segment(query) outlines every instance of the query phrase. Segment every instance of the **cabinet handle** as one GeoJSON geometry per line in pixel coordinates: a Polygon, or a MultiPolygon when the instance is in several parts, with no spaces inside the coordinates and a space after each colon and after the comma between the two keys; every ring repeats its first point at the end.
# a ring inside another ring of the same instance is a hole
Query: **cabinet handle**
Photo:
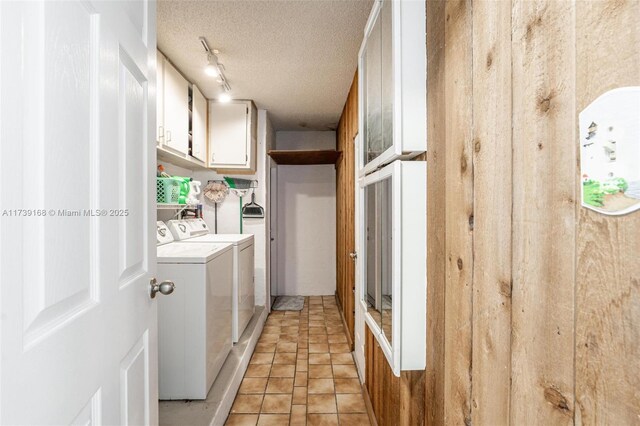
{"type": "Polygon", "coordinates": [[[166,132],[167,138],[166,137],[166,142],[170,142],[172,140],[171,137],[171,131],[167,130],[166,132]]]}
{"type": "Polygon", "coordinates": [[[214,163],[215,161],[215,154],[212,154],[211,158],[211,162],[214,163]]]}
{"type": "Polygon", "coordinates": [[[159,138],[162,138],[164,135],[164,128],[163,126],[159,126],[158,129],[158,134],[159,138]]]}

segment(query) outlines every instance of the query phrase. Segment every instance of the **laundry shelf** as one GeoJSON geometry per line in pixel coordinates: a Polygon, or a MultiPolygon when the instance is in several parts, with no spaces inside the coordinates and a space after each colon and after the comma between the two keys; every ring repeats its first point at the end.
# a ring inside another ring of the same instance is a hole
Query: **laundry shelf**
{"type": "Polygon", "coordinates": [[[173,210],[180,209],[180,210],[184,209],[191,208],[191,209],[196,208],[196,205],[184,204],[173,204],[157,203],[157,209],[162,210],[173,210]]]}
{"type": "Polygon", "coordinates": [[[330,164],[336,164],[342,154],[341,151],[331,150],[269,150],[268,154],[278,165],[307,165],[330,164]]]}

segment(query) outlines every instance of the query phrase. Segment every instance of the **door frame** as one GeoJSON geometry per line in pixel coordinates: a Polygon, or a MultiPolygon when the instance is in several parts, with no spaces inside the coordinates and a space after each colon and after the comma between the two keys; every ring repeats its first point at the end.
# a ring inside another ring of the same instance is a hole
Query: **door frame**
{"type": "Polygon", "coordinates": [[[271,296],[279,296],[278,285],[278,251],[277,249],[278,243],[278,178],[277,167],[270,166],[269,175],[270,188],[269,195],[269,222],[270,236],[269,240],[270,262],[270,280],[269,299],[267,303],[270,308],[271,304],[271,296]]]}
{"type": "Polygon", "coordinates": [[[358,161],[362,146],[360,132],[353,137],[354,151],[354,226],[354,252],[356,252],[354,274],[355,287],[354,304],[354,356],[361,382],[364,383],[366,378],[365,333],[365,322],[363,309],[366,309],[363,300],[362,290],[364,289],[362,280],[365,275],[363,270],[365,263],[360,256],[362,252],[360,245],[361,245],[360,209],[362,208],[363,198],[362,192],[359,188],[359,178],[358,161]]]}

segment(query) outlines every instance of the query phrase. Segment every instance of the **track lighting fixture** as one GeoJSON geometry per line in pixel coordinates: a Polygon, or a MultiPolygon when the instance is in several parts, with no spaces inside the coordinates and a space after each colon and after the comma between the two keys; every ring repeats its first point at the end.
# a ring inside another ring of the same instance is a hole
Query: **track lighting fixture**
{"type": "Polygon", "coordinates": [[[231,99],[231,88],[224,74],[224,65],[218,62],[218,51],[210,48],[205,38],[201,36],[199,39],[207,55],[207,64],[204,69],[204,72],[209,76],[216,78],[217,83],[223,88],[223,92],[218,98],[220,102],[229,102],[231,99]]]}
{"type": "Polygon", "coordinates": [[[219,77],[220,72],[219,72],[217,60],[216,55],[212,53],[208,55],[208,62],[206,66],[205,67],[205,73],[210,76],[215,78],[216,77],[220,78],[219,77]]]}

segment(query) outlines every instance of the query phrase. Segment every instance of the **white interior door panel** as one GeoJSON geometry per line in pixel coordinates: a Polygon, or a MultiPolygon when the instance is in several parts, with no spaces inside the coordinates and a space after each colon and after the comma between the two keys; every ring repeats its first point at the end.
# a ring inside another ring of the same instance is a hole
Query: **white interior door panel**
{"type": "Polygon", "coordinates": [[[0,308],[2,315],[0,334],[0,424],[157,424],[156,307],[148,295],[149,281],[155,272],[154,216],[155,122],[155,3],[143,1],[103,2],[93,1],[0,2],[0,183],[13,182],[0,191],[0,308]]]}

